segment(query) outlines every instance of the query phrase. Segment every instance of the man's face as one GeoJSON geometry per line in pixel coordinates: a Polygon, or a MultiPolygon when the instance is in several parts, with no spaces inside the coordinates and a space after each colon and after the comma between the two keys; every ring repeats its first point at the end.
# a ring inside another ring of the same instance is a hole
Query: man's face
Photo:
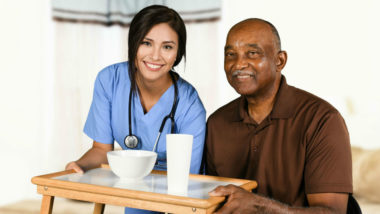
{"type": "Polygon", "coordinates": [[[264,97],[270,92],[274,85],[275,80],[281,76],[276,65],[278,49],[275,42],[274,37],[269,26],[261,22],[249,21],[239,24],[231,29],[227,37],[225,48],[224,68],[226,73],[227,78],[230,84],[239,94],[256,97],[264,97]]]}

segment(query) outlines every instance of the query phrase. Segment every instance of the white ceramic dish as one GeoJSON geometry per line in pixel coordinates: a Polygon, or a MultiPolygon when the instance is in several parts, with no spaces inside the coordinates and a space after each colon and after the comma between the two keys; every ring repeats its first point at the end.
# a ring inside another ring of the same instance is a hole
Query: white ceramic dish
{"type": "Polygon", "coordinates": [[[118,150],[116,151],[111,151],[107,153],[108,162],[112,171],[123,180],[136,180],[141,179],[148,175],[152,170],[156,161],[157,157],[157,153],[156,152],[141,150],[118,150]]]}

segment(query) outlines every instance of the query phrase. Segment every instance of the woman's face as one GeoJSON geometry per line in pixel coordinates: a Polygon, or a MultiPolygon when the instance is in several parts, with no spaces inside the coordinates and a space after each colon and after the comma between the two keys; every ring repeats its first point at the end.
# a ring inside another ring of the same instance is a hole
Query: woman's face
{"type": "Polygon", "coordinates": [[[148,81],[153,82],[165,79],[168,72],[173,66],[176,59],[178,48],[178,36],[176,32],[166,23],[162,23],[154,26],[151,29],[146,35],[142,41],[137,51],[136,64],[138,72],[138,76],[143,78],[144,81],[148,81]]]}

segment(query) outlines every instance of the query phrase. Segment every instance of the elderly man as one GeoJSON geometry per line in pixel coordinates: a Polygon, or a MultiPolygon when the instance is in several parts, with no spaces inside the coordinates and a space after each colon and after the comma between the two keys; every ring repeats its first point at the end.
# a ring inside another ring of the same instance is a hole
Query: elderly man
{"type": "Polygon", "coordinates": [[[212,196],[228,196],[226,203],[217,211],[220,213],[345,213],[349,194],[352,193],[352,168],[349,135],[344,120],[336,109],[328,103],[320,98],[297,88],[288,85],[285,78],[281,73],[287,61],[287,53],[281,49],[280,39],[277,31],[271,23],[260,19],[249,19],[241,22],[232,27],[228,34],[225,49],[225,56],[224,67],[229,83],[241,96],[235,100],[220,108],[209,117],[207,127],[206,152],[206,173],[212,175],[256,180],[258,183],[257,194],[246,191],[236,186],[231,185],[220,187],[209,193],[212,196]]]}

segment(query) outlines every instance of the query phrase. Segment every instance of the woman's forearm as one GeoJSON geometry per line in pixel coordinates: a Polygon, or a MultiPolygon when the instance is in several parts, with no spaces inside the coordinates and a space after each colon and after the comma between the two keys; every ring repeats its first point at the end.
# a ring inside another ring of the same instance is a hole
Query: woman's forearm
{"type": "Polygon", "coordinates": [[[106,164],[108,163],[107,156],[107,152],[113,150],[113,144],[107,144],[99,143],[94,141],[92,148],[87,151],[81,158],[76,161],[75,162],[85,171],[89,170],[90,169],[98,167],[102,164],[106,164]]]}

